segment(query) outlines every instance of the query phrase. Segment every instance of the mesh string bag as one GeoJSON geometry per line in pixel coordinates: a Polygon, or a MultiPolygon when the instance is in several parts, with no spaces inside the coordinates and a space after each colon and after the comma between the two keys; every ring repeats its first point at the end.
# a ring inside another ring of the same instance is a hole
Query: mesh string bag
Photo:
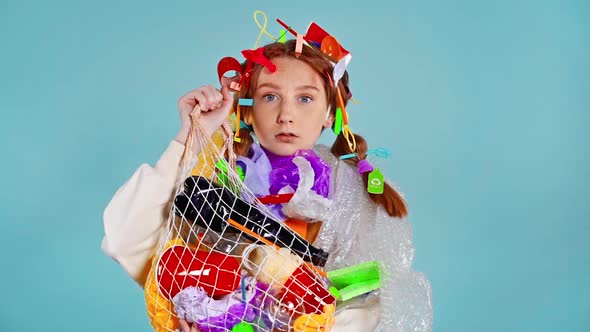
{"type": "Polygon", "coordinates": [[[167,222],[159,240],[144,289],[148,316],[155,331],[174,331],[179,329],[179,318],[195,324],[200,331],[329,331],[334,321],[336,298],[330,291],[326,276],[322,268],[328,259],[328,253],[315,247],[303,237],[282,222],[244,185],[233,148],[233,131],[228,120],[211,137],[207,135],[200,122],[200,111],[197,107],[191,115],[192,125],[178,173],[173,199],[169,207],[167,222]]]}

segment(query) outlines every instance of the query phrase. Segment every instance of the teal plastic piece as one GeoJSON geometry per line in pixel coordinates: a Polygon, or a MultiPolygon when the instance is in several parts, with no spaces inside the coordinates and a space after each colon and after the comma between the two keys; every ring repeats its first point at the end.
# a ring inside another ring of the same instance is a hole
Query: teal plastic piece
{"type": "Polygon", "coordinates": [[[240,98],[238,101],[238,104],[241,106],[253,106],[253,99],[244,98],[240,98]]]}

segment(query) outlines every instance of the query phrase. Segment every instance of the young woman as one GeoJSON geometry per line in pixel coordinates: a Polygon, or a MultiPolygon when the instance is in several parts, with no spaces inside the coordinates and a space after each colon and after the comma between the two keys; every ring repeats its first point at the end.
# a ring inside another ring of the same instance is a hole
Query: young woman
{"type": "MultiPolygon", "coordinates": [[[[245,184],[260,196],[275,194],[286,187],[296,191],[298,178],[288,180],[285,174],[297,173],[297,167],[276,170],[292,161],[295,155],[303,155],[315,171],[313,190],[315,194],[329,200],[329,213],[322,214],[321,222],[309,222],[307,236],[312,244],[330,254],[324,269],[328,271],[368,261],[379,260],[387,269],[386,281],[379,290],[337,306],[333,331],[430,331],[432,320],[429,282],[425,276],[412,270],[413,248],[411,240],[411,228],[406,219],[407,207],[400,194],[386,181],[382,195],[367,193],[368,178],[372,168],[366,160],[367,144],[361,136],[354,134],[355,146],[340,132],[331,148],[316,144],[322,131],[333,126],[338,108],[349,100],[347,72],[336,84],[333,75],[334,65],[330,58],[316,47],[304,45],[298,53],[295,39],[283,43],[278,42],[263,46],[264,61],[242,63],[242,69],[249,68],[248,80],[237,93],[238,98],[252,100],[252,106],[241,106],[243,125],[239,133],[242,142],[234,142],[234,148],[245,171],[245,184]],[[342,159],[338,157],[352,154],[350,158],[342,159]]],[[[105,235],[102,245],[104,252],[112,257],[143,287],[159,237],[165,226],[169,204],[173,197],[180,162],[191,126],[189,115],[198,104],[201,110],[200,122],[209,136],[222,125],[238,102],[226,84],[219,90],[209,85],[189,92],[178,100],[181,129],[154,167],[143,164],[117,192],[104,212],[105,235]]],[[[186,332],[198,329],[182,319],[179,326],[186,332]]],[[[277,213],[285,221],[290,218],[278,208],[277,213]]]]}

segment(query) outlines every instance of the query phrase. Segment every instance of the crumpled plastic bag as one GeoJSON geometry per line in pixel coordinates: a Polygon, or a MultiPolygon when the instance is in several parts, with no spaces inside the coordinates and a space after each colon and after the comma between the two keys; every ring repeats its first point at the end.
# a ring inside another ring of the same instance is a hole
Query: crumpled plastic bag
{"type": "MultiPolygon", "coordinates": [[[[299,172],[299,181],[297,189],[291,199],[288,203],[283,204],[282,212],[289,217],[309,221],[313,221],[324,220],[329,214],[332,203],[330,199],[316,193],[312,188],[314,185],[315,173],[309,161],[302,156],[297,156],[291,161],[297,165],[299,172]]],[[[290,186],[285,186],[279,192],[280,194],[294,192],[290,186]]]]}

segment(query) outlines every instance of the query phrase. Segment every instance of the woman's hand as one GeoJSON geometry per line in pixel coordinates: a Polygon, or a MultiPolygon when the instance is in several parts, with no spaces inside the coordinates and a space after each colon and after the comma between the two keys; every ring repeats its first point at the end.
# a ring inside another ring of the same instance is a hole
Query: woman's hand
{"type": "Polygon", "coordinates": [[[191,125],[190,113],[199,105],[202,113],[200,117],[201,123],[209,136],[218,129],[227,118],[233,103],[233,96],[228,87],[224,85],[221,89],[221,91],[210,85],[206,85],[198,88],[187,93],[178,100],[178,110],[181,121],[181,128],[176,138],[178,142],[185,145],[191,125]]]}
{"type": "Polygon", "coordinates": [[[200,332],[198,328],[197,328],[195,324],[189,324],[186,320],[182,319],[179,319],[179,322],[181,329],[182,332],[200,332]]]}

